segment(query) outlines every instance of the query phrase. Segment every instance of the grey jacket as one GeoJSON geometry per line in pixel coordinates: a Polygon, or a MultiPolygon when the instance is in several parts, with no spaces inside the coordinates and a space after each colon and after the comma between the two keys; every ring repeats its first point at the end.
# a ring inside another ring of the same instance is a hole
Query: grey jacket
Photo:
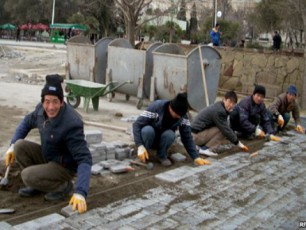
{"type": "Polygon", "coordinates": [[[239,141],[236,135],[232,129],[230,127],[227,121],[228,116],[229,114],[226,110],[222,101],[220,101],[201,110],[195,118],[191,125],[191,129],[193,133],[197,133],[209,128],[214,127],[218,127],[219,129],[226,138],[234,144],[237,145],[239,141]]]}
{"type": "Polygon", "coordinates": [[[290,103],[287,100],[287,93],[283,93],[279,95],[278,95],[270,105],[268,108],[269,112],[270,110],[274,116],[283,115],[284,113],[288,113],[292,112],[292,115],[295,121],[296,125],[300,125],[301,123],[300,117],[299,108],[296,102],[297,101],[294,101],[290,103]]]}

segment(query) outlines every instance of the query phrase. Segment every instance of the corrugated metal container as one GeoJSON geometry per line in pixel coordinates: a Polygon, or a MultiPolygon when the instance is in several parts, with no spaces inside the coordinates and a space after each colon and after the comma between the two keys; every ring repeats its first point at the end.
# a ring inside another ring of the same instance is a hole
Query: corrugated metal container
{"type": "Polygon", "coordinates": [[[170,99],[174,98],[176,94],[182,91],[187,91],[189,104],[194,110],[198,111],[207,106],[215,101],[217,93],[220,74],[221,62],[221,56],[217,50],[209,46],[200,46],[194,49],[186,56],[181,48],[174,44],[165,44],[155,49],[153,53],[153,76],[155,80],[155,85],[154,90],[156,94],[155,98],[164,99],[170,99]]]}
{"type": "Polygon", "coordinates": [[[152,51],[163,43],[154,43],[149,46],[147,50],[137,50],[132,47],[130,43],[127,39],[118,38],[114,40],[109,44],[108,49],[108,68],[110,72],[111,78],[112,81],[116,81],[120,83],[127,81],[132,81],[132,84],[128,84],[120,88],[116,91],[132,96],[136,96],[141,99],[149,97],[150,93],[150,83],[153,70],[153,56],[152,51]]]}
{"type": "Polygon", "coordinates": [[[67,43],[67,48],[68,74],[67,79],[79,79],[91,81],[103,84],[105,84],[106,79],[107,57],[107,51],[108,45],[112,40],[112,38],[103,38],[94,44],[92,44],[86,39],[79,39],[77,36],[70,39],[67,43]]]}

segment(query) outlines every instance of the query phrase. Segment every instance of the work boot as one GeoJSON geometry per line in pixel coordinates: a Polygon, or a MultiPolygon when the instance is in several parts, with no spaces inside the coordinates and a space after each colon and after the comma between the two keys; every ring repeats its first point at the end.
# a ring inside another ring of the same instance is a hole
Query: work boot
{"type": "Polygon", "coordinates": [[[171,161],[167,158],[162,159],[158,158],[159,161],[163,166],[167,167],[172,165],[171,161]]]}
{"type": "Polygon", "coordinates": [[[34,189],[30,187],[26,187],[19,189],[18,194],[22,197],[31,197],[37,195],[41,193],[41,191],[34,189]]]}
{"type": "Polygon", "coordinates": [[[63,200],[67,197],[71,195],[73,190],[73,185],[71,181],[70,180],[67,182],[67,186],[63,189],[65,190],[55,192],[51,192],[47,193],[44,197],[45,200],[50,201],[63,200]]]}

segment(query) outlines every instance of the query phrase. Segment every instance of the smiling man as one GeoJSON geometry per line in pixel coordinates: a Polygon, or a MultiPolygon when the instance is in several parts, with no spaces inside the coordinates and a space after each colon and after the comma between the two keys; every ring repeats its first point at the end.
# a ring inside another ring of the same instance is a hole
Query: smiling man
{"type": "Polygon", "coordinates": [[[12,139],[11,144],[6,153],[5,159],[7,165],[14,163],[15,158],[22,170],[21,177],[26,187],[19,189],[19,195],[23,197],[30,197],[45,192],[44,198],[49,201],[62,200],[72,194],[70,203],[80,214],[87,210],[86,199],[88,192],[91,172],[92,158],[84,137],[84,127],[80,115],[71,107],[64,102],[64,97],[61,84],[63,80],[62,77],[57,75],[46,75],[46,83],[41,93],[41,103],[38,104],[33,112],[27,114],[18,126],[12,139]],[[40,134],[41,144],[34,143],[25,139],[30,131],[37,128],[40,134]],[[77,180],[74,187],[72,180],[75,174],[77,174],[77,180]]]}
{"type": "Polygon", "coordinates": [[[237,136],[231,128],[228,122],[229,113],[233,109],[237,102],[237,96],[235,92],[229,90],[224,96],[223,100],[216,103],[205,108],[201,110],[195,118],[191,125],[192,134],[196,145],[200,147],[199,152],[201,154],[209,156],[217,156],[217,154],[210,150],[219,146],[220,145],[225,144],[229,141],[236,145],[244,151],[248,151],[248,147],[244,145],[239,141],[237,136]]]}
{"type": "Polygon", "coordinates": [[[255,87],[252,95],[247,97],[243,99],[238,103],[230,114],[230,118],[231,126],[235,131],[239,132],[240,136],[247,139],[253,139],[254,137],[261,138],[269,137],[271,141],[272,140],[279,140],[273,135],[274,131],[271,125],[270,119],[264,102],[266,91],[264,86],[259,85],[255,85],[255,87]]]}

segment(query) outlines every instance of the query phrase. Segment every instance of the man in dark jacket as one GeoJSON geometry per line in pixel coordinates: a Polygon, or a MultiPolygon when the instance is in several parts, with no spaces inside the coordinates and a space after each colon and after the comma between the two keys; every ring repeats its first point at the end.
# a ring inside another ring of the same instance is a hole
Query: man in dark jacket
{"type": "Polygon", "coordinates": [[[86,199],[89,188],[92,160],[91,154],[88,148],[85,140],[83,123],[80,117],[73,108],[67,105],[63,99],[63,92],[61,84],[63,80],[60,75],[48,75],[46,78],[46,83],[41,93],[41,103],[38,104],[33,112],[27,114],[18,126],[12,139],[10,147],[6,153],[6,165],[13,163],[16,155],[16,160],[22,169],[21,177],[26,187],[19,190],[20,197],[30,197],[45,191],[45,200],[62,200],[73,193],[69,203],[73,206],[73,210],[77,209],[80,214],[87,210],[86,199]],[[24,139],[33,128],[38,128],[41,140],[41,145],[24,139]],[[73,192],[72,177],[77,173],[77,181],[73,192]]]}
{"type": "Polygon", "coordinates": [[[274,32],[273,41],[273,50],[277,51],[280,50],[281,46],[282,39],[281,38],[281,37],[277,31],[274,32]]]}
{"type": "Polygon", "coordinates": [[[297,103],[295,100],[297,95],[297,91],[296,86],[292,85],[291,84],[288,88],[286,93],[283,93],[277,96],[268,108],[271,121],[273,128],[275,127],[275,123],[279,124],[276,130],[277,132],[282,131],[289,121],[290,119],[290,112],[291,112],[295,122],[296,127],[296,131],[303,133],[305,132],[303,127],[301,126],[301,122],[299,108],[297,103]]]}
{"type": "Polygon", "coordinates": [[[168,100],[157,100],[150,104],[146,111],[141,114],[133,124],[133,134],[137,150],[138,158],[144,163],[149,159],[148,150],[153,149],[157,150],[158,159],[163,166],[169,166],[172,164],[167,155],[168,148],[172,145],[175,140],[175,131],[179,128],[181,140],[188,153],[197,165],[211,164],[209,162],[199,157],[191,134],[190,123],[187,116],[188,107],[187,94],[185,93],[179,93],[175,98],[170,101],[168,100]]]}
{"type": "Polygon", "coordinates": [[[234,107],[237,102],[237,96],[235,92],[231,91],[226,93],[222,101],[220,101],[201,110],[195,118],[191,125],[191,128],[195,144],[201,147],[199,153],[205,155],[212,156],[217,155],[209,150],[208,148],[214,148],[229,141],[236,145],[244,151],[248,151],[248,147],[244,145],[239,141],[237,136],[231,128],[228,121],[229,113],[234,107]]]}
{"type": "Polygon", "coordinates": [[[253,95],[247,97],[243,99],[235,106],[233,110],[230,114],[230,120],[232,129],[240,133],[242,138],[243,137],[247,139],[251,139],[255,136],[259,138],[269,137],[271,141],[272,140],[278,141],[279,139],[273,135],[274,133],[266,107],[264,103],[265,93],[265,87],[260,85],[256,85],[253,92],[253,95]]]}

